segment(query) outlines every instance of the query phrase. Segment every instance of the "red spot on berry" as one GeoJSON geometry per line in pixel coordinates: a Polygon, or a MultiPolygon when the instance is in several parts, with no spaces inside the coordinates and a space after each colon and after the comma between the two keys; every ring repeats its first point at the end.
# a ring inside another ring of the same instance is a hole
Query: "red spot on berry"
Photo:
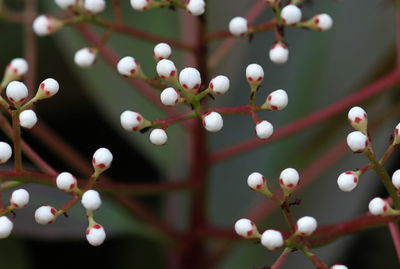
{"type": "Polygon", "coordinates": [[[137,116],[136,119],[136,120],[140,122],[142,119],[142,117],[141,116],[137,116]]]}
{"type": "Polygon", "coordinates": [[[263,186],[263,184],[258,184],[257,186],[256,184],[256,189],[261,189],[263,186]]]}
{"type": "Polygon", "coordinates": [[[359,123],[363,120],[361,118],[357,117],[356,117],[354,121],[357,123],[359,123]]]}
{"type": "Polygon", "coordinates": [[[388,206],[385,204],[383,208],[383,210],[385,213],[388,209],[388,206]]]}
{"type": "Polygon", "coordinates": [[[210,83],[210,88],[213,89],[214,89],[214,87],[213,83],[210,83]]]}
{"type": "Polygon", "coordinates": [[[194,86],[194,89],[198,89],[200,86],[201,85],[197,84],[194,86]]]}
{"type": "Polygon", "coordinates": [[[247,232],[247,236],[252,236],[254,232],[255,231],[251,230],[247,232]]]}
{"type": "Polygon", "coordinates": [[[365,146],[366,147],[367,147],[369,143],[368,139],[367,141],[366,139],[365,146]]]}
{"type": "Polygon", "coordinates": [[[9,100],[13,102],[14,102],[14,99],[11,97],[9,97],[9,100]]]}
{"type": "Polygon", "coordinates": [[[135,70],[134,68],[130,70],[130,72],[132,75],[136,73],[136,68],[135,70]]]}
{"type": "Polygon", "coordinates": [[[358,178],[356,177],[353,178],[354,183],[357,183],[358,182],[358,178]]]}
{"type": "Polygon", "coordinates": [[[284,185],[283,179],[279,179],[280,184],[283,185],[284,185]]]}
{"type": "Polygon", "coordinates": [[[248,81],[252,82],[253,80],[253,78],[251,77],[246,78],[248,79],[248,81]]]}
{"type": "Polygon", "coordinates": [[[367,114],[365,112],[364,114],[364,118],[367,118],[367,114]]]}
{"type": "Polygon", "coordinates": [[[269,101],[271,101],[272,100],[272,96],[268,96],[267,99],[269,101]]]}
{"type": "Polygon", "coordinates": [[[50,211],[52,215],[56,215],[56,210],[53,208],[52,207],[50,211]]]}
{"type": "Polygon", "coordinates": [[[45,87],[45,83],[41,83],[40,86],[41,89],[44,89],[45,87]]]}
{"type": "Polygon", "coordinates": [[[103,163],[99,163],[101,164],[97,164],[97,167],[101,169],[103,169],[107,166],[103,163]]]}
{"type": "Polygon", "coordinates": [[[274,110],[278,110],[278,107],[276,106],[271,106],[271,109],[274,110]]]}
{"type": "Polygon", "coordinates": [[[87,236],[90,232],[90,229],[88,229],[90,228],[86,229],[86,234],[87,236]]]}
{"type": "Polygon", "coordinates": [[[55,221],[52,220],[47,223],[47,224],[51,224],[55,221]]]}
{"type": "Polygon", "coordinates": [[[321,20],[317,17],[314,18],[314,22],[317,26],[318,25],[320,21],[321,20]]]}
{"type": "Polygon", "coordinates": [[[258,81],[260,81],[264,78],[260,76],[257,80],[258,81]]]}
{"type": "Polygon", "coordinates": [[[27,99],[26,98],[22,98],[18,101],[22,103],[23,102],[27,99]]]}
{"type": "Polygon", "coordinates": [[[51,32],[53,31],[54,27],[52,25],[48,25],[47,28],[48,31],[51,32]]]}
{"type": "Polygon", "coordinates": [[[18,72],[17,68],[13,68],[11,69],[13,73],[17,73],[18,72]]]}
{"type": "Polygon", "coordinates": [[[92,227],[95,229],[100,229],[101,227],[101,225],[97,224],[96,224],[92,227]]]}
{"type": "Polygon", "coordinates": [[[46,90],[45,93],[46,95],[50,95],[50,91],[46,90]]]}
{"type": "Polygon", "coordinates": [[[92,163],[95,164],[96,163],[96,159],[94,158],[92,158],[92,163]]]}
{"type": "Polygon", "coordinates": [[[96,51],[92,48],[89,48],[88,51],[89,53],[94,54],[95,52],[96,51]]]}
{"type": "Polygon", "coordinates": [[[354,173],[352,171],[348,171],[344,173],[347,174],[349,175],[354,173]]]}
{"type": "Polygon", "coordinates": [[[167,77],[163,75],[162,76],[161,74],[161,78],[164,79],[167,77]]]}
{"type": "Polygon", "coordinates": [[[181,85],[183,86],[183,88],[187,89],[189,87],[185,84],[181,85]]]}
{"type": "Polygon", "coordinates": [[[176,70],[172,70],[170,73],[170,77],[174,76],[176,74],[176,70]]]}
{"type": "Polygon", "coordinates": [[[69,188],[71,189],[75,188],[75,183],[72,183],[69,188]]]}
{"type": "Polygon", "coordinates": [[[289,184],[287,185],[289,188],[293,188],[294,186],[294,184],[289,184]]]}
{"type": "Polygon", "coordinates": [[[16,208],[20,207],[15,203],[12,203],[12,206],[16,208]]]}
{"type": "Polygon", "coordinates": [[[399,130],[397,129],[395,129],[395,135],[399,135],[399,130]]]}

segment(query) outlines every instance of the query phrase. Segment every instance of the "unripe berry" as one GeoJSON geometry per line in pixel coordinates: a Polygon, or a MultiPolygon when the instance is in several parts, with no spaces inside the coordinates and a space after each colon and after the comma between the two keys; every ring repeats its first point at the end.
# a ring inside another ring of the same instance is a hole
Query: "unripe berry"
{"type": "Polygon", "coordinates": [[[243,218],[236,221],[234,228],[236,233],[240,236],[247,239],[259,238],[260,235],[255,224],[255,223],[248,219],[243,218]]]}
{"type": "Polygon", "coordinates": [[[55,208],[45,205],[47,206],[42,206],[38,208],[35,212],[35,219],[38,224],[43,224],[41,225],[49,224],[53,223],[55,221],[57,212],[55,208]]]}
{"type": "Polygon", "coordinates": [[[55,79],[51,78],[48,78],[41,82],[41,83],[38,90],[37,97],[41,99],[48,98],[54,96],[59,90],[59,84],[55,79]]]}
{"type": "Polygon", "coordinates": [[[168,80],[176,77],[177,73],[177,69],[174,63],[170,60],[166,59],[161,59],[157,64],[156,69],[158,76],[164,79],[168,80]]]}
{"type": "Polygon", "coordinates": [[[84,0],[84,7],[86,11],[93,14],[97,14],[101,12],[105,9],[106,4],[105,0],[84,0]]]}
{"type": "Polygon", "coordinates": [[[323,13],[324,14],[319,14],[315,16],[311,19],[313,28],[317,30],[318,31],[327,31],[332,28],[333,22],[333,21],[330,15],[323,13]]]}
{"type": "Polygon", "coordinates": [[[77,187],[77,181],[76,179],[71,173],[67,172],[62,172],[57,176],[56,181],[57,188],[63,191],[69,192],[70,191],[71,191],[77,187]]]}
{"type": "Polygon", "coordinates": [[[87,190],[83,195],[81,199],[81,202],[83,206],[86,210],[94,211],[98,209],[101,206],[102,202],[100,196],[98,192],[94,190],[87,190]]]}
{"type": "Polygon", "coordinates": [[[261,139],[266,139],[270,137],[273,133],[274,127],[273,129],[273,125],[269,122],[265,120],[263,120],[256,125],[255,129],[257,136],[261,139]]]}
{"type": "Polygon", "coordinates": [[[268,249],[272,251],[273,250],[275,250],[283,246],[284,244],[284,240],[282,234],[278,231],[270,229],[271,230],[267,230],[262,234],[261,239],[261,244],[268,249]]]}
{"type": "Polygon", "coordinates": [[[12,154],[12,149],[10,145],[4,142],[0,142],[0,164],[7,162],[10,158],[12,154]]]}
{"type": "Polygon", "coordinates": [[[352,126],[352,127],[358,131],[365,133],[367,132],[367,127],[368,121],[367,114],[363,108],[356,106],[350,109],[348,113],[348,118],[349,122],[352,126]]]}
{"type": "Polygon", "coordinates": [[[378,197],[372,199],[368,205],[369,211],[372,215],[379,216],[377,215],[382,215],[387,212],[390,208],[389,204],[385,201],[382,199],[378,197]]]}
{"type": "Polygon", "coordinates": [[[255,191],[258,191],[266,188],[267,184],[266,182],[266,178],[261,174],[257,172],[254,172],[248,176],[247,183],[250,188],[255,191]]]}
{"type": "Polygon", "coordinates": [[[288,102],[288,96],[286,92],[282,89],[277,89],[279,90],[274,91],[267,96],[266,101],[262,106],[262,108],[273,110],[282,110],[287,106],[288,102]]]}
{"type": "Polygon", "coordinates": [[[154,53],[154,58],[158,61],[164,59],[169,59],[172,53],[172,49],[171,48],[168,44],[164,43],[158,43],[154,48],[153,55],[154,53]]]}
{"type": "Polygon", "coordinates": [[[203,125],[207,131],[212,132],[216,132],[220,131],[223,127],[223,120],[220,114],[216,112],[209,112],[204,115],[203,116],[203,125]]]}
{"type": "Polygon", "coordinates": [[[106,148],[100,148],[98,149],[97,149],[93,156],[92,161],[93,166],[96,171],[101,171],[101,172],[109,168],[113,159],[113,156],[111,152],[106,148]]]}
{"type": "Polygon", "coordinates": [[[301,21],[302,13],[300,9],[295,5],[286,5],[281,11],[281,17],[283,21],[286,25],[292,25],[300,22],[301,21]]]}
{"type": "Polygon", "coordinates": [[[395,171],[392,176],[392,182],[395,187],[395,188],[399,190],[400,188],[400,169],[399,169],[395,171]]]}
{"type": "Polygon", "coordinates": [[[51,16],[47,15],[40,15],[34,20],[33,25],[33,31],[39,36],[44,36],[49,35],[59,30],[63,25],[63,23],[59,20],[51,16]]]}
{"type": "Polygon", "coordinates": [[[167,142],[168,138],[167,134],[166,133],[163,129],[155,129],[151,131],[149,138],[152,144],[159,146],[161,146],[163,145],[167,142]]]}
{"type": "Polygon", "coordinates": [[[351,132],[347,137],[347,143],[350,149],[354,152],[356,152],[356,153],[365,151],[369,143],[368,137],[359,131],[353,131],[355,132],[351,132]]]}
{"type": "Polygon", "coordinates": [[[308,216],[306,216],[299,219],[296,224],[296,234],[303,236],[308,236],[310,235],[316,230],[317,226],[317,222],[315,218],[308,216]]]}
{"type": "Polygon", "coordinates": [[[228,77],[222,75],[218,75],[220,76],[215,77],[210,81],[209,86],[209,87],[214,94],[218,94],[217,95],[226,93],[229,89],[230,85],[230,81],[228,77]]]}
{"type": "Polygon", "coordinates": [[[400,144],[400,123],[395,127],[394,134],[394,139],[393,143],[396,144],[400,144]]]}
{"type": "Polygon", "coordinates": [[[289,51],[287,46],[283,43],[277,43],[270,49],[269,54],[270,59],[273,63],[278,64],[283,64],[287,62],[289,55],[289,51]]]}
{"type": "Polygon", "coordinates": [[[354,172],[352,171],[348,171],[340,174],[337,180],[337,182],[339,189],[345,192],[350,192],[357,186],[359,179],[358,175],[354,172]]]}
{"type": "Polygon", "coordinates": [[[174,88],[170,87],[163,90],[160,95],[161,102],[166,106],[172,106],[176,105],[179,101],[180,99],[180,95],[174,88]]]}
{"type": "Polygon", "coordinates": [[[7,67],[7,69],[8,69],[18,77],[20,77],[26,74],[28,70],[28,64],[26,60],[22,58],[14,58],[9,64],[7,67]]]}
{"type": "Polygon", "coordinates": [[[37,121],[38,120],[36,114],[33,110],[24,110],[19,114],[19,118],[20,126],[24,128],[30,129],[33,128],[37,121]]]}
{"type": "Polygon", "coordinates": [[[151,0],[130,0],[131,7],[135,10],[139,11],[143,11],[147,9],[151,4],[151,0]]]}
{"type": "Polygon", "coordinates": [[[22,208],[26,206],[29,202],[30,195],[29,194],[25,189],[20,189],[13,191],[13,192],[10,198],[10,204],[15,208],[22,208]]]}
{"type": "Polygon", "coordinates": [[[77,2],[77,0],[55,0],[55,2],[60,8],[65,10],[72,9],[76,6],[77,2]]]}
{"type": "Polygon", "coordinates": [[[86,238],[90,245],[94,246],[98,246],[102,244],[104,241],[106,237],[106,234],[104,229],[102,225],[96,223],[96,224],[93,225],[88,227],[86,231],[86,238]]]}
{"type": "Polygon", "coordinates": [[[264,71],[262,67],[260,65],[256,64],[251,64],[247,66],[246,71],[246,76],[248,83],[250,83],[252,85],[259,85],[262,81],[264,77],[264,71]]]}
{"type": "Polygon", "coordinates": [[[9,218],[5,216],[1,216],[0,219],[0,239],[3,239],[8,237],[11,233],[13,229],[13,224],[9,219],[9,218]]]}
{"type": "Polygon", "coordinates": [[[134,58],[130,56],[126,56],[119,60],[118,64],[117,65],[117,69],[118,71],[121,75],[126,76],[134,77],[140,73],[141,71],[139,63],[134,58]]]}
{"type": "Polygon", "coordinates": [[[205,5],[206,5],[204,0],[189,0],[186,6],[187,11],[194,16],[198,16],[202,15],[205,11],[205,5]]]}
{"type": "Polygon", "coordinates": [[[24,83],[17,81],[11,81],[7,86],[6,91],[6,95],[9,101],[10,101],[15,104],[20,104],[24,102],[28,96],[28,90],[24,83]]]}
{"type": "Polygon", "coordinates": [[[238,16],[238,17],[233,18],[229,23],[229,30],[232,35],[237,36],[242,36],[248,33],[248,23],[247,19],[238,16]]]}
{"type": "Polygon", "coordinates": [[[76,52],[74,56],[74,63],[80,67],[85,68],[89,67],[93,65],[96,59],[97,53],[97,49],[95,48],[82,48],[76,52]]]}
{"type": "Polygon", "coordinates": [[[282,189],[287,193],[288,193],[292,192],[297,185],[299,181],[299,175],[297,171],[293,168],[285,168],[281,173],[279,178],[279,182],[282,189]]]}
{"type": "Polygon", "coordinates": [[[141,129],[147,125],[146,121],[141,114],[137,112],[128,110],[126,111],[125,111],[120,115],[120,119],[121,125],[125,130],[132,131],[136,131],[141,129]]]}
{"type": "Polygon", "coordinates": [[[179,81],[182,87],[186,90],[192,91],[196,91],[200,88],[201,84],[201,77],[200,73],[197,69],[189,67],[182,69],[179,75],[179,81]]]}
{"type": "Polygon", "coordinates": [[[340,264],[338,264],[331,266],[330,269],[348,269],[348,267],[340,264]]]}

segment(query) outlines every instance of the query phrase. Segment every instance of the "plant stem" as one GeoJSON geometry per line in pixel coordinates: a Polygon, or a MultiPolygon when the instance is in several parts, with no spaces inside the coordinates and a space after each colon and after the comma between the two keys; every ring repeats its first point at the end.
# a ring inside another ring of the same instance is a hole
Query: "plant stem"
{"type": "Polygon", "coordinates": [[[12,119],[13,135],[14,155],[14,167],[16,172],[21,172],[22,170],[22,162],[21,141],[21,132],[19,122],[19,110],[13,110],[12,112],[11,110],[12,119]]]}
{"type": "Polygon", "coordinates": [[[283,265],[283,264],[289,255],[291,251],[291,249],[286,247],[279,257],[271,267],[271,269],[280,269],[283,265]]]}
{"type": "Polygon", "coordinates": [[[400,199],[395,188],[394,187],[391,181],[391,179],[385,168],[384,168],[376,158],[370,147],[369,146],[365,152],[365,154],[370,161],[372,165],[372,167],[378,175],[380,178],[390,196],[393,200],[394,205],[396,209],[400,209],[400,199]]]}
{"type": "Polygon", "coordinates": [[[290,207],[288,203],[288,199],[285,199],[285,200],[281,205],[282,212],[284,215],[286,221],[292,233],[295,232],[295,222],[292,214],[291,211],[290,207]]]}

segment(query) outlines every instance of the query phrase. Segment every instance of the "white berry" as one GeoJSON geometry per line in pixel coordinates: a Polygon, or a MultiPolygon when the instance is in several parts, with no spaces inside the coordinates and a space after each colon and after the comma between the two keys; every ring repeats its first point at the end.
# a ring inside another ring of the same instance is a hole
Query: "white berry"
{"type": "Polygon", "coordinates": [[[395,128],[394,133],[394,139],[393,143],[396,144],[400,144],[400,124],[399,122],[395,128]]]}
{"type": "Polygon", "coordinates": [[[4,163],[8,161],[12,155],[12,149],[10,145],[4,142],[0,142],[0,164],[4,163]]]}
{"type": "Polygon", "coordinates": [[[5,216],[1,216],[0,219],[0,239],[3,239],[8,237],[11,233],[13,229],[13,224],[9,219],[9,218],[5,216]]]}
{"type": "Polygon", "coordinates": [[[44,36],[49,35],[60,29],[62,26],[62,22],[53,17],[52,17],[48,15],[40,15],[34,20],[33,25],[33,31],[39,36],[44,36]]]}
{"type": "Polygon", "coordinates": [[[170,58],[172,51],[171,47],[168,44],[164,43],[159,43],[154,47],[154,51],[153,51],[155,59],[158,61],[163,59],[167,59],[170,58]]]}
{"type": "Polygon", "coordinates": [[[19,118],[20,126],[24,128],[30,129],[33,128],[37,121],[38,120],[36,114],[33,110],[24,110],[19,114],[19,118]]]}
{"type": "Polygon", "coordinates": [[[97,14],[101,12],[105,9],[106,4],[105,0],[85,0],[84,2],[84,6],[85,10],[93,14],[97,14]]]}
{"type": "Polygon", "coordinates": [[[270,137],[273,133],[274,127],[273,129],[273,125],[269,122],[265,120],[263,120],[256,125],[255,129],[257,136],[261,139],[266,139],[270,137]]]}
{"type": "Polygon", "coordinates": [[[229,89],[230,85],[230,81],[228,77],[222,75],[218,75],[220,76],[215,77],[210,81],[209,86],[209,87],[214,94],[218,94],[217,95],[226,93],[229,89]]]}
{"type": "Polygon", "coordinates": [[[229,23],[229,30],[232,35],[236,36],[240,36],[245,35],[248,31],[248,23],[247,19],[238,16],[238,17],[233,18],[229,23]]]}
{"type": "Polygon", "coordinates": [[[21,76],[26,74],[28,70],[28,64],[26,60],[22,58],[14,58],[7,67],[9,69],[18,76],[21,76]]]}
{"type": "Polygon", "coordinates": [[[302,13],[300,9],[295,5],[288,5],[284,7],[281,12],[281,16],[283,21],[286,25],[292,25],[300,22],[302,15],[302,13]]]}
{"type": "Polygon", "coordinates": [[[47,206],[42,206],[38,208],[35,212],[35,219],[38,224],[43,224],[41,225],[49,224],[53,223],[55,221],[57,212],[55,208],[45,205],[47,206]]]}
{"type": "Polygon", "coordinates": [[[274,91],[268,95],[268,96],[264,105],[267,108],[273,110],[281,110],[285,108],[287,106],[288,102],[288,96],[286,92],[282,89],[277,89],[279,90],[274,91]]]}
{"type": "Polygon", "coordinates": [[[266,181],[265,177],[261,174],[257,172],[254,172],[248,176],[247,183],[250,188],[256,191],[263,189],[266,187],[266,181]]]}
{"type": "Polygon", "coordinates": [[[87,190],[83,195],[81,199],[81,202],[84,208],[87,210],[93,211],[98,209],[101,206],[102,202],[100,196],[98,192],[94,190],[87,190]]]}
{"type": "Polygon", "coordinates": [[[119,60],[119,61],[117,64],[117,69],[120,74],[126,76],[132,76],[136,75],[139,69],[139,65],[135,59],[136,58],[134,58],[130,56],[126,56],[119,60]]]}
{"type": "Polygon", "coordinates": [[[337,181],[337,182],[339,189],[345,192],[351,192],[357,185],[359,180],[358,176],[355,172],[351,171],[346,171],[348,172],[341,173],[338,178],[337,181]]]}
{"type": "Polygon", "coordinates": [[[206,5],[204,0],[189,0],[186,7],[187,11],[193,15],[193,16],[197,16],[202,15],[205,11],[205,5],[206,5]]]}
{"type": "Polygon", "coordinates": [[[330,269],[348,269],[348,267],[344,265],[337,264],[332,266],[331,265],[330,269]]]}
{"type": "Polygon", "coordinates": [[[54,79],[52,78],[48,78],[41,82],[41,83],[39,87],[39,92],[41,92],[41,95],[45,97],[51,97],[55,95],[59,90],[59,83],[54,79]]]}
{"type": "Polygon", "coordinates": [[[312,18],[313,23],[318,31],[327,31],[332,28],[333,22],[333,21],[330,15],[324,13],[322,14],[315,15],[313,19],[312,18]]]}
{"type": "Polygon", "coordinates": [[[279,182],[282,188],[288,191],[290,191],[294,189],[297,185],[299,181],[300,178],[298,172],[293,168],[285,168],[281,173],[279,178],[279,182]]]}
{"type": "Polygon", "coordinates": [[[62,9],[66,10],[71,9],[76,6],[77,2],[77,0],[55,0],[55,3],[62,9]]]}
{"type": "Polygon", "coordinates": [[[71,173],[67,172],[63,172],[59,174],[56,179],[56,184],[58,189],[69,192],[70,191],[74,189],[77,185],[77,181],[76,179],[71,173]]]}
{"type": "Polygon", "coordinates": [[[9,100],[13,103],[19,104],[25,101],[28,96],[28,90],[24,83],[17,81],[11,81],[7,86],[6,91],[6,95],[9,100]]]}
{"type": "Polygon", "coordinates": [[[388,211],[389,207],[388,203],[382,199],[378,197],[376,197],[370,201],[369,206],[368,204],[369,211],[371,214],[376,216],[381,215],[388,211]]]}
{"type": "Polygon", "coordinates": [[[143,117],[140,113],[134,111],[126,110],[128,111],[124,111],[120,116],[120,118],[121,126],[126,130],[131,131],[135,131],[140,130],[143,126],[144,122],[144,118],[143,117]]]}
{"type": "Polygon", "coordinates": [[[259,85],[262,81],[264,77],[264,71],[262,67],[260,65],[256,64],[251,64],[247,66],[246,71],[246,76],[247,80],[250,84],[259,85]]]}
{"type": "Polygon", "coordinates": [[[354,152],[363,152],[367,147],[369,143],[368,137],[359,131],[353,131],[355,132],[351,132],[347,137],[347,143],[350,149],[354,152]]]}
{"type": "Polygon", "coordinates": [[[273,250],[275,250],[283,246],[284,242],[284,240],[282,234],[278,231],[270,229],[271,230],[267,230],[262,234],[261,239],[261,244],[268,249],[272,251],[273,250]]]}
{"type": "Polygon", "coordinates": [[[96,59],[97,53],[97,49],[91,48],[82,48],[76,52],[74,56],[74,63],[80,67],[85,68],[89,67],[93,65],[96,59]]]}
{"type": "Polygon", "coordinates": [[[104,228],[99,224],[95,224],[87,229],[86,232],[86,238],[90,245],[94,246],[98,246],[102,244],[104,241],[106,237],[106,234],[104,228]]]}
{"type": "Polygon", "coordinates": [[[366,132],[367,128],[368,120],[366,111],[360,107],[356,106],[350,109],[348,113],[348,119],[353,128],[357,130],[362,132],[366,132]]]}
{"type": "Polygon", "coordinates": [[[143,11],[147,9],[150,5],[151,4],[151,0],[130,0],[131,7],[135,10],[139,11],[143,11]]]}
{"type": "Polygon", "coordinates": [[[234,228],[236,233],[240,236],[248,239],[257,237],[258,233],[259,235],[256,225],[252,221],[248,219],[243,218],[236,221],[234,228]]]}
{"type": "Polygon", "coordinates": [[[277,43],[270,49],[269,54],[270,59],[273,63],[278,64],[283,64],[287,62],[289,56],[289,52],[288,48],[285,44],[281,43],[277,43]]]}
{"type": "Polygon", "coordinates": [[[209,112],[203,116],[203,125],[207,131],[212,132],[217,132],[221,130],[223,126],[223,120],[220,114],[216,112],[209,112]]]}
{"type": "Polygon", "coordinates": [[[161,102],[166,106],[172,106],[176,105],[179,101],[180,97],[180,95],[174,88],[170,87],[163,90],[160,95],[161,102]]]}
{"type": "Polygon", "coordinates": [[[100,148],[98,149],[97,149],[93,156],[92,161],[92,163],[95,169],[98,170],[103,171],[109,168],[113,159],[113,156],[111,152],[106,148],[100,148]]]}
{"type": "Polygon", "coordinates": [[[197,90],[200,88],[201,84],[201,77],[200,73],[197,69],[189,67],[182,69],[179,75],[179,81],[182,87],[187,90],[197,90]]]}
{"type": "Polygon", "coordinates": [[[163,145],[167,142],[168,138],[167,134],[166,133],[163,129],[155,129],[151,131],[149,138],[151,143],[158,146],[162,146],[163,145]]]}
{"type": "Polygon", "coordinates": [[[156,69],[158,76],[162,78],[163,79],[167,79],[175,77],[177,74],[177,69],[174,63],[170,60],[166,59],[161,59],[157,64],[156,69]]]}
{"type": "Polygon", "coordinates": [[[392,182],[396,189],[400,189],[400,169],[399,169],[395,171],[392,176],[392,182]]]}
{"type": "Polygon", "coordinates": [[[317,222],[315,218],[308,216],[307,216],[300,218],[297,222],[297,234],[301,235],[302,236],[308,236],[310,235],[316,230],[317,226],[317,222]]]}
{"type": "Polygon", "coordinates": [[[10,198],[10,202],[13,207],[18,208],[22,208],[26,206],[29,202],[30,195],[29,194],[25,189],[20,189],[13,191],[13,192],[10,198]]]}

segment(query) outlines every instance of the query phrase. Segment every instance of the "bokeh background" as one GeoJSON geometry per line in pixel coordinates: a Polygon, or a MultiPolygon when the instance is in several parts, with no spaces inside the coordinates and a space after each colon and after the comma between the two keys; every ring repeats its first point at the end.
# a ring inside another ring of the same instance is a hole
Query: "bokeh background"
{"type": "MultiPolygon", "coordinates": [[[[290,48],[290,60],[283,66],[273,65],[267,57],[275,35],[271,32],[257,34],[251,42],[243,37],[210,74],[225,74],[232,80],[229,93],[211,102],[211,106],[219,107],[241,105],[247,102],[249,92],[244,73],[246,66],[254,62],[264,66],[265,78],[259,93],[259,103],[272,91],[281,88],[287,91],[290,99],[288,107],[283,112],[264,112],[260,115],[274,124],[275,129],[335,102],[364,86],[391,70],[395,63],[395,12],[391,1],[362,0],[344,1],[309,1],[303,9],[304,18],[320,13],[328,13],[334,18],[334,26],[329,32],[321,33],[299,29],[288,29],[284,36],[290,48]]],[[[49,126],[89,161],[94,150],[102,146],[108,147],[114,154],[114,162],[108,174],[120,182],[153,182],[183,178],[187,172],[187,136],[179,126],[168,128],[169,143],[161,148],[149,144],[147,135],[125,132],[119,125],[119,114],[126,109],[138,110],[150,120],[166,116],[118,75],[113,66],[108,66],[100,57],[90,69],[81,69],[73,64],[73,53],[88,44],[74,28],[67,28],[52,36],[37,39],[38,70],[35,85],[47,77],[57,78],[61,86],[59,94],[54,98],[39,103],[36,108],[40,121],[49,126]]],[[[99,265],[103,268],[165,268],[168,245],[162,237],[111,199],[106,199],[105,205],[96,214],[96,219],[107,229],[107,239],[101,247],[93,248],[86,243],[84,232],[87,224],[80,204],[74,207],[67,218],[60,218],[55,224],[44,227],[34,223],[33,211],[42,204],[61,206],[68,200],[68,196],[52,188],[29,184],[32,201],[25,210],[18,211],[13,236],[0,242],[0,268],[14,269],[35,268],[69,268],[99,265]]],[[[300,173],[317,161],[328,151],[344,141],[351,129],[347,123],[347,110],[332,118],[288,137],[216,164],[210,172],[208,210],[210,220],[214,225],[231,229],[235,221],[257,206],[265,199],[247,189],[246,178],[251,172],[260,171],[266,176],[270,185],[276,187],[280,171],[287,167],[295,167],[300,173]]],[[[317,218],[321,226],[351,219],[366,212],[368,201],[375,196],[385,196],[384,191],[373,171],[364,175],[358,187],[351,193],[343,193],[337,188],[336,179],[341,172],[359,167],[366,163],[366,157],[352,154],[345,147],[343,157],[338,160],[332,156],[332,165],[295,196],[302,200],[301,205],[293,209],[295,216],[311,215],[317,218]]],[[[380,227],[344,237],[314,251],[328,264],[343,263],[352,268],[399,268],[388,228],[380,227]]],[[[375,151],[378,155],[384,153],[393,129],[400,119],[399,92],[398,86],[361,104],[368,112],[375,151]]],[[[164,9],[141,13],[131,10],[128,1],[121,1],[124,21],[128,24],[147,31],[176,39],[181,38],[183,13],[164,9]]],[[[261,246],[245,240],[237,240],[214,268],[222,269],[243,268],[260,268],[270,264],[280,253],[267,251],[261,246]]],[[[139,197],[140,202],[176,226],[185,229],[188,215],[188,194],[183,192],[167,196],[139,197]]],[[[210,149],[218,150],[254,137],[253,123],[248,116],[224,116],[224,130],[218,133],[209,135],[210,149]]],[[[155,64],[151,54],[154,44],[116,33],[107,42],[121,56],[131,55],[138,59],[147,74],[155,76],[155,64]]],[[[209,30],[224,30],[233,16],[241,16],[257,1],[208,0],[208,12],[209,30]]],[[[4,68],[11,58],[22,57],[25,43],[22,25],[0,20],[0,67],[4,68]]],[[[31,136],[29,131],[23,131],[23,137],[59,171],[77,172],[44,146],[46,142],[31,136]]],[[[268,228],[286,228],[281,213],[276,212],[257,223],[261,230],[268,228]]],[[[300,253],[293,253],[283,268],[312,268],[311,263],[300,253]]],[[[50,0],[39,0],[37,13],[60,14],[61,10],[50,0]]],[[[23,10],[24,0],[7,0],[5,4],[15,11],[23,10]]],[[[388,162],[389,173],[400,167],[397,152],[388,162]]],[[[174,50],[173,59],[180,68],[184,67],[184,56],[178,50],[174,50]]],[[[256,23],[264,22],[272,18],[272,11],[266,10],[256,23]]],[[[113,20],[112,12],[109,7],[101,16],[113,20]]],[[[219,245],[219,241],[209,240],[210,249],[219,245]]],[[[215,41],[210,44],[211,52],[222,41],[215,41]]],[[[99,34],[105,31],[100,28],[95,28],[99,34]]],[[[8,139],[1,133],[1,139],[8,139]]]]}

